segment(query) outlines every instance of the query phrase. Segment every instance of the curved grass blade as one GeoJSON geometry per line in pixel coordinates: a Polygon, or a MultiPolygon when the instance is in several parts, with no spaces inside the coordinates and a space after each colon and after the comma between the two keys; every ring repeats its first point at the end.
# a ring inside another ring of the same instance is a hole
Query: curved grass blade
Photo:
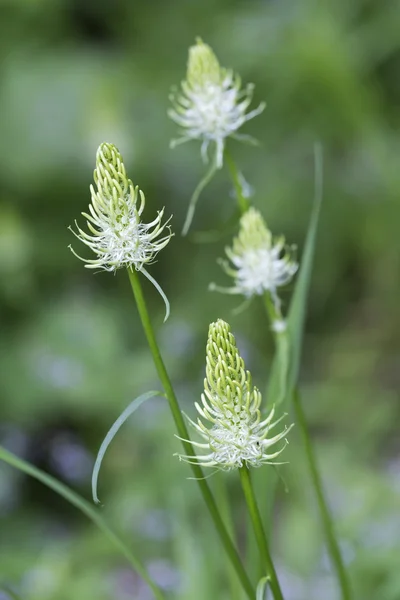
{"type": "MultiPolygon", "coordinates": [[[[283,358],[283,348],[277,348],[272,365],[266,391],[266,398],[269,408],[276,405],[281,398],[279,406],[281,414],[288,410],[288,405],[293,395],[298,376],[300,362],[306,305],[311,276],[313,259],[315,250],[316,237],[322,198],[323,176],[323,158],[321,145],[317,143],[314,146],[314,198],[301,264],[289,310],[285,334],[287,356],[283,358]],[[282,398],[282,374],[284,365],[287,373],[284,398],[282,398]]],[[[277,476],[270,479],[268,489],[265,495],[264,514],[270,515],[266,524],[267,530],[270,525],[275,493],[278,481],[277,476]]]]}
{"type": "Polygon", "coordinates": [[[159,293],[163,300],[165,305],[165,311],[166,309],[164,320],[163,322],[165,323],[169,317],[170,313],[170,304],[168,299],[161,287],[155,279],[142,267],[140,271],[153,285],[159,293]]]}
{"type": "MultiPolygon", "coordinates": [[[[315,167],[314,188],[314,200],[298,277],[290,307],[287,322],[287,326],[289,362],[287,380],[285,404],[291,396],[296,385],[299,373],[307,301],[311,278],[320,210],[322,202],[323,180],[323,157],[321,145],[317,142],[314,146],[314,163],[315,167]]],[[[280,393],[281,381],[281,355],[279,351],[274,358],[267,389],[267,399],[268,405],[276,404],[280,393]]]]}
{"type": "Polygon", "coordinates": [[[103,441],[98,452],[93,470],[92,479],[92,493],[93,499],[96,504],[101,503],[97,495],[97,485],[99,473],[103,459],[109,445],[121,427],[129,417],[132,414],[147,400],[156,396],[163,396],[165,397],[163,393],[158,391],[150,391],[141,395],[132,401],[128,406],[121,414],[111,427],[103,441]]]}
{"type": "Polygon", "coordinates": [[[108,538],[112,543],[125,557],[134,569],[150,587],[154,595],[157,600],[165,600],[164,594],[150,577],[145,568],[137,558],[133,554],[117,534],[113,531],[95,508],[87,501],[81,497],[67,486],[48,474],[44,472],[0,446],[0,460],[21,471],[39,481],[62,497],[88,517],[108,538]]]}
{"type": "Polygon", "coordinates": [[[320,144],[315,144],[314,149],[315,171],[315,193],[314,204],[311,216],[298,279],[290,307],[288,321],[288,331],[291,342],[291,363],[289,373],[289,386],[291,393],[297,383],[300,367],[301,353],[307,302],[310,285],[315,249],[320,210],[322,202],[323,190],[323,159],[322,148],[320,144]]]}

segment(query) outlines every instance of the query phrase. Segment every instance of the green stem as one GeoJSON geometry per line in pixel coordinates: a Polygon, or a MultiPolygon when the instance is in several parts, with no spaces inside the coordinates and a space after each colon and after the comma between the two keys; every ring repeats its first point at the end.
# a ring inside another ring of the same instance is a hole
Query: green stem
{"type": "Polygon", "coordinates": [[[190,200],[188,209],[184,225],[182,229],[182,236],[186,236],[190,228],[194,215],[197,203],[201,193],[203,190],[213,178],[218,168],[216,162],[216,158],[214,158],[212,162],[210,167],[204,176],[195,189],[190,200]]]}
{"type": "MultiPolygon", "coordinates": [[[[235,530],[233,517],[231,509],[229,495],[225,473],[221,472],[214,477],[214,488],[216,500],[226,527],[231,538],[235,540],[235,530]]],[[[236,600],[240,599],[241,595],[240,589],[237,585],[237,580],[235,571],[230,564],[229,574],[230,598],[232,600],[236,600]]]]}
{"type": "Polygon", "coordinates": [[[240,173],[230,153],[225,146],[224,157],[230,173],[235,190],[237,198],[238,204],[241,214],[243,214],[247,211],[249,207],[249,203],[248,199],[244,197],[243,192],[242,185],[240,179],[240,173]]]}
{"type": "Polygon", "coordinates": [[[340,585],[342,600],[350,600],[351,596],[350,585],[337,540],[334,531],[332,518],[324,495],[322,483],[319,472],[304,412],[302,406],[299,393],[296,389],[293,396],[294,406],[302,437],[311,478],[315,492],[327,543],[328,548],[337,576],[340,585]]]}
{"type": "Polygon", "coordinates": [[[65,485],[46,473],[40,470],[29,463],[0,447],[0,459],[39,481],[63,497],[88,517],[108,538],[117,549],[121,552],[136,571],[148,584],[157,600],[165,600],[165,596],[157,585],[151,579],[146,570],[116,533],[111,529],[100,515],[97,510],[92,507],[91,504],[82,498],[76,493],[65,485]]]}
{"type": "MultiPolygon", "coordinates": [[[[184,440],[189,440],[189,434],[167,371],[160,353],[143,294],[138,272],[128,269],[129,278],[142,324],[158,375],[164,388],[175,424],[180,437],[184,440]]],[[[203,472],[200,466],[196,464],[191,464],[193,473],[209,511],[227,554],[248,597],[253,600],[255,596],[255,591],[245,571],[238,553],[224,524],[208,484],[205,480],[203,472]]],[[[194,454],[193,448],[189,441],[181,441],[186,455],[194,454]]]]}
{"type": "Polygon", "coordinates": [[[265,566],[270,582],[270,586],[275,600],[284,600],[275,569],[269,550],[266,537],[264,530],[260,513],[258,508],[251,481],[249,470],[246,465],[239,469],[240,478],[250,517],[253,527],[260,554],[265,566]]]}

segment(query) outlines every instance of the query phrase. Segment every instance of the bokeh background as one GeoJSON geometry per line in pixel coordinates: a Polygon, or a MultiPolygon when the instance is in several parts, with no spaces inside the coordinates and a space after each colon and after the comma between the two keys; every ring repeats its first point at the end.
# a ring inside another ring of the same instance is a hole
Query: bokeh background
{"type": "MultiPolygon", "coordinates": [[[[214,48],[222,63],[256,84],[255,103],[267,100],[267,110],[245,128],[262,142],[259,149],[233,143],[231,151],[254,190],[254,204],[263,212],[272,230],[298,245],[300,257],[313,195],[313,141],[321,140],[325,154],[325,192],[309,306],[300,385],[326,488],[357,600],[400,600],[400,462],[399,453],[400,279],[400,168],[400,6],[397,0],[300,0],[193,1],[66,0],[0,0],[0,295],[1,317],[0,360],[0,443],[90,497],[90,477],[95,454],[110,424],[135,395],[159,387],[125,273],[92,275],[66,248],[75,240],[67,229],[87,206],[96,148],[104,140],[119,146],[131,177],[145,192],[147,221],[164,205],[177,234],[150,270],[168,294],[172,309],[170,321],[163,326],[163,301],[148,282],[142,281],[161,345],[182,404],[190,414],[202,388],[207,324],[219,317],[229,320],[258,387],[265,385],[273,351],[260,302],[239,315],[231,314],[241,299],[207,292],[208,282],[228,283],[216,262],[235,230],[212,242],[179,236],[189,197],[204,170],[196,142],[170,151],[169,143],[177,128],[166,116],[170,88],[184,77],[187,49],[198,34],[214,48]]],[[[107,455],[99,483],[104,515],[119,529],[172,599],[242,599],[241,592],[231,587],[228,567],[188,469],[171,454],[180,449],[165,402],[157,398],[142,407],[120,433],[107,455]]],[[[0,600],[12,598],[4,588],[11,588],[21,600],[150,600],[150,592],[97,530],[69,505],[45,487],[0,464],[0,589],[0,600]]],[[[286,600],[334,600],[339,597],[326,551],[310,484],[294,432],[289,465],[281,469],[289,492],[281,486],[274,518],[273,545],[286,600]]],[[[216,229],[235,212],[228,172],[222,171],[203,193],[193,226],[196,231],[216,229]]],[[[227,477],[243,548],[245,523],[235,475],[227,477]]],[[[218,494],[218,475],[209,481],[218,494]]],[[[291,289],[283,295],[287,307],[291,289]]]]}

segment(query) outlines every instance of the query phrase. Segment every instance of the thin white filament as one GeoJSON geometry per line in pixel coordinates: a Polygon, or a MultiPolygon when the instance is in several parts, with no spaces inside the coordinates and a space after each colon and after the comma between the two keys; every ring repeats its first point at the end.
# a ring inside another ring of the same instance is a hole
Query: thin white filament
{"type": "Polygon", "coordinates": [[[97,494],[97,486],[99,473],[103,459],[109,445],[121,427],[131,414],[135,412],[140,405],[149,399],[156,396],[165,396],[161,391],[149,391],[134,399],[122,413],[114,423],[108,432],[102,443],[98,452],[93,470],[92,479],[92,491],[93,501],[97,504],[101,504],[97,494]]]}
{"type": "Polygon", "coordinates": [[[170,304],[168,299],[161,287],[153,277],[142,267],[140,270],[145,276],[154,286],[157,290],[161,296],[164,302],[166,310],[165,316],[163,322],[165,323],[169,317],[170,313],[170,304]]]}

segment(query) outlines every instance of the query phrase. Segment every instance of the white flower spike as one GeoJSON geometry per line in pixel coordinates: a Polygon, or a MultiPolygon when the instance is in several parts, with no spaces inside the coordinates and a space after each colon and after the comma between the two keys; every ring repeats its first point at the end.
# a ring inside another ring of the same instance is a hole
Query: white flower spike
{"type": "Polygon", "coordinates": [[[201,397],[202,403],[194,403],[202,421],[199,417],[196,424],[192,419],[187,419],[204,440],[204,443],[191,442],[193,446],[205,450],[205,455],[179,455],[181,460],[207,467],[212,467],[223,470],[230,470],[246,466],[258,467],[264,464],[278,464],[273,462],[280,454],[287,443],[286,436],[292,426],[287,427],[275,436],[269,437],[270,431],[281,421],[282,417],[273,422],[274,408],[263,420],[260,412],[261,394],[257,388],[252,386],[251,375],[245,368],[244,362],[239,354],[234,337],[231,333],[229,325],[221,319],[210,325],[206,353],[206,377],[204,381],[204,392],[201,397]],[[269,448],[284,439],[283,447],[269,454],[269,448]],[[207,428],[203,421],[211,425],[207,428]]]}
{"type": "MultiPolygon", "coordinates": [[[[251,208],[241,217],[239,234],[233,241],[233,245],[225,249],[226,254],[233,266],[226,260],[220,260],[221,264],[226,273],[234,278],[235,283],[233,287],[223,288],[210,283],[210,290],[234,294],[243,294],[247,299],[255,295],[260,295],[267,291],[270,293],[276,308],[279,309],[280,304],[276,289],[286,284],[290,281],[298,269],[298,265],[292,258],[289,250],[285,246],[285,240],[283,236],[274,240],[271,233],[268,229],[262,216],[256,209],[251,208]]],[[[276,327],[282,327],[281,323],[276,327]]]]}
{"type": "Polygon", "coordinates": [[[162,296],[166,305],[166,319],[169,313],[169,303],[164,293],[156,281],[149,275],[144,266],[153,263],[157,253],[167,245],[173,235],[168,224],[170,219],[162,224],[164,209],[158,212],[157,216],[150,224],[142,223],[141,218],[145,205],[144,193],[127,177],[121,154],[113,144],[102,143],[97,150],[94,180],[97,190],[91,185],[91,202],[88,213],[83,212],[82,216],[86,218],[88,233],[82,230],[75,221],[77,232],[69,228],[79,240],[89,247],[96,254],[96,259],[86,259],[81,257],[69,246],[74,255],[84,262],[87,268],[111,271],[124,267],[142,272],[153,284],[162,296]],[[166,228],[169,233],[159,238],[166,228]]]}
{"type": "Polygon", "coordinates": [[[182,128],[182,137],[171,142],[172,147],[193,139],[202,141],[201,153],[204,160],[207,160],[207,151],[210,143],[214,142],[216,149],[216,167],[221,168],[223,164],[223,156],[226,137],[231,137],[241,140],[252,139],[236,133],[239,128],[247,121],[260,114],[265,109],[265,103],[261,103],[257,108],[249,112],[247,110],[252,100],[254,85],[250,83],[241,90],[241,78],[232,71],[221,67],[216,56],[210,47],[198,38],[195,45],[190,47],[186,78],[181,85],[182,91],[172,95],[173,108],[168,111],[169,116],[182,128]]]}

